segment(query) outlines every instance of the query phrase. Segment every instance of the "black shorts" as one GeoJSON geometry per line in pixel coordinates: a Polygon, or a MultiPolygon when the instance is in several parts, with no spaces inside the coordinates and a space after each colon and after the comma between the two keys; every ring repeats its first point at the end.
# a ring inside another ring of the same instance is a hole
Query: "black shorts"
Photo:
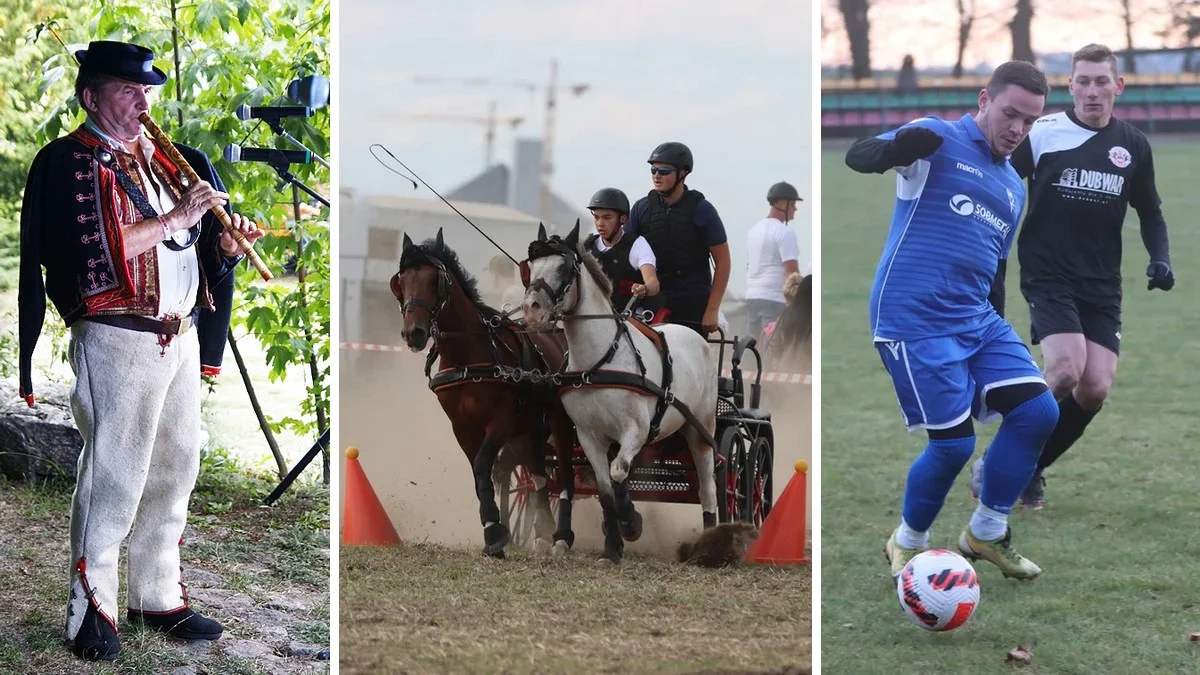
{"type": "Polygon", "coordinates": [[[1055,285],[1024,287],[1022,292],[1029,305],[1031,326],[1031,342],[1036,345],[1047,336],[1058,334],[1083,334],[1086,339],[1119,354],[1121,322],[1120,294],[1094,297],[1084,297],[1065,286],[1055,285]]]}

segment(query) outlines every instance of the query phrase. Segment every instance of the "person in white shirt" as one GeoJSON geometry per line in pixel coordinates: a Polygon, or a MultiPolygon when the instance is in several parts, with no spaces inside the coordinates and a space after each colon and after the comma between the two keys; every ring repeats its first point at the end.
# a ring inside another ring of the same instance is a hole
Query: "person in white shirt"
{"type": "Polygon", "coordinates": [[[586,245],[600,263],[605,273],[614,284],[610,298],[615,311],[623,311],[633,297],[639,298],[636,308],[637,316],[647,318],[648,322],[657,322],[666,318],[657,272],[655,254],[644,237],[626,235],[622,229],[629,216],[629,200],[623,192],[615,188],[602,188],[591,197],[588,208],[593,214],[597,232],[587,238],[586,245]]]}
{"type": "Polygon", "coordinates": [[[788,228],[787,224],[795,215],[796,203],[802,200],[795,187],[786,182],[779,182],[769,188],[767,198],[770,208],[767,217],[750,229],[748,237],[748,270],[746,291],[747,335],[759,336],[764,326],[777,319],[786,307],[784,292],[785,279],[799,271],[799,245],[796,233],[788,228]]]}

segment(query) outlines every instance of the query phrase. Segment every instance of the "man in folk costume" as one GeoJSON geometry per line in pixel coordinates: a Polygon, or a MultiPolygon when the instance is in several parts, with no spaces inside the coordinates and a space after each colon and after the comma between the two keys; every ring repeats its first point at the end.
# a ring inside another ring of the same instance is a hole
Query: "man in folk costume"
{"type": "MultiPolygon", "coordinates": [[[[185,173],[143,130],[138,115],[148,111],[153,89],[167,81],[149,49],[120,42],[94,42],[76,55],[81,65],[74,89],[88,120],[67,136],[51,142],[36,155],[28,177],[21,216],[20,329],[21,395],[33,406],[32,355],[44,321],[47,295],[70,330],[69,359],[76,378],[71,391],[72,410],[83,441],[71,511],[70,592],[65,629],[77,656],[91,660],[114,660],[118,654],[118,559],[121,542],[128,536],[127,618],[182,639],[218,639],[223,626],[191,610],[179,552],[191,493],[199,470],[201,375],[219,373],[231,310],[235,268],[242,258],[238,245],[208,210],[227,206],[228,197],[208,158],[192,147],[175,146],[202,181],[190,184],[185,173]]],[[[230,211],[233,224],[250,243],[264,234],[252,221],[230,211]]]]}

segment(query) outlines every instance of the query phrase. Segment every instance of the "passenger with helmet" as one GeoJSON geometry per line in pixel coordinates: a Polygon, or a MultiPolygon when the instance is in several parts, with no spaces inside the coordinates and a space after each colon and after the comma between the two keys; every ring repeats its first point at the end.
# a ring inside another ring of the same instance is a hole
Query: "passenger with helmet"
{"type": "Polygon", "coordinates": [[[655,254],[659,280],[670,322],[686,325],[704,336],[718,329],[721,304],[730,274],[730,256],[725,228],[714,206],[701,193],[686,186],[685,181],[694,168],[692,153],[685,144],[670,141],[657,146],[647,161],[651,166],[653,189],[633,205],[624,235],[643,236],[655,254]],[[710,260],[715,262],[715,273],[710,270],[710,260]]]}
{"type": "Polygon", "coordinates": [[[588,206],[594,217],[596,232],[588,237],[586,245],[600,263],[603,270],[613,284],[610,298],[616,312],[622,311],[635,296],[640,299],[635,308],[638,317],[644,316],[644,310],[648,310],[653,318],[663,307],[656,267],[655,254],[643,236],[625,234],[622,228],[629,218],[629,200],[620,189],[604,188],[593,194],[588,206]]]}
{"type": "Polygon", "coordinates": [[[748,235],[748,267],[746,291],[747,335],[758,336],[766,325],[777,319],[787,307],[784,292],[785,281],[799,270],[799,247],[797,234],[788,227],[788,223],[795,215],[796,203],[802,200],[795,187],[786,182],[779,182],[769,188],[766,199],[771,207],[766,218],[751,228],[748,235]]]}

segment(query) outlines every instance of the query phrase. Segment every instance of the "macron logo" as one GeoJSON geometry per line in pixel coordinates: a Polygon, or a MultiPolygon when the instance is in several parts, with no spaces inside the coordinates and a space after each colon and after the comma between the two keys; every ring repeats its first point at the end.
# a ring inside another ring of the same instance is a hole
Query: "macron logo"
{"type": "Polygon", "coordinates": [[[1007,236],[1011,228],[1009,224],[982,205],[976,205],[967,195],[959,194],[950,198],[950,207],[957,214],[963,216],[972,216],[988,224],[1005,236],[1007,236]]]}
{"type": "Polygon", "coordinates": [[[956,169],[972,174],[983,180],[984,176],[983,173],[977,168],[962,162],[956,162],[956,169]]]}

